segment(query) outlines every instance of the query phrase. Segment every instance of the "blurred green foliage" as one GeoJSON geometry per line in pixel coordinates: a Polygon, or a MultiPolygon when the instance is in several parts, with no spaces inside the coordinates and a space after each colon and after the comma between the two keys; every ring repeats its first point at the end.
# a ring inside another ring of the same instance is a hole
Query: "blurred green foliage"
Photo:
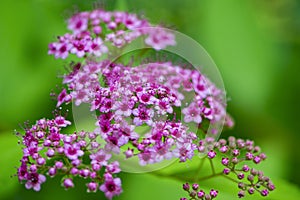
{"type": "MultiPolygon", "coordinates": [[[[155,0],[149,1],[135,0],[117,1],[67,0],[63,1],[55,0],[19,0],[11,1],[5,0],[1,2],[0,15],[0,56],[1,60],[0,83],[0,146],[1,150],[0,175],[0,199],[29,199],[33,198],[42,199],[105,199],[101,193],[93,194],[86,194],[84,185],[77,183],[76,189],[67,192],[59,186],[59,180],[50,180],[42,186],[43,190],[38,193],[25,190],[23,185],[18,185],[16,177],[9,177],[15,173],[21,153],[16,138],[13,134],[13,129],[19,129],[19,124],[26,120],[33,121],[41,117],[50,117],[56,103],[48,96],[52,89],[56,90],[55,85],[60,85],[61,79],[56,77],[63,73],[66,62],[57,60],[47,54],[48,43],[54,40],[56,35],[63,34],[66,30],[64,20],[78,10],[90,10],[95,6],[101,6],[110,10],[117,8],[134,12],[144,15],[154,23],[159,23],[175,29],[192,37],[205,47],[216,63],[223,77],[229,101],[228,109],[236,121],[236,127],[232,130],[223,132],[222,138],[233,134],[239,137],[254,139],[265,151],[269,157],[263,168],[268,175],[274,178],[277,190],[269,199],[298,199],[299,195],[300,176],[298,172],[300,150],[299,149],[300,78],[299,74],[300,36],[300,2],[296,0],[275,0],[271,1],[263,0],[229,0],[225,1],[217,0],[213,1],[205,0],[155,0]]],[[[159,178],[146,174],[123,174],[124,192],[119,199],[177,199],[184,194],[181,188],[181,183],[171,180],[159,178]]],[[[233,196],[239,190],[229,185],[224,188],[225,192],[221,199],[233,199],[228,191],[234,190],[233,196]]],[[[207,187],[211,186],[212,182],[208,182],[207,187]]]]}

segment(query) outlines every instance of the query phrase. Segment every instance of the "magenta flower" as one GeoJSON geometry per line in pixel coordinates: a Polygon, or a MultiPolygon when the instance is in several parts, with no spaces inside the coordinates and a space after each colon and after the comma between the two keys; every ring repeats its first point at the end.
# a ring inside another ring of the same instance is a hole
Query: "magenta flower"
{"type": "Polygon", "coordinates": [[[67,120],[65,120],[65,118],[61,116],[58,116],[55,118],[55,122],[58,127],[65,127],[72,124],[71,123],[71,122],[67,120]]]}
{"type": "Polygon", "coordinates": [[[140,106],[132,111],[133,115],[135,116],[133,122],[136,126],[139,126],[143,124],[144,123],[148,124],[150,127],[153,123],[152,118],[154,114],[153,110],[151,109],[146,108],[146,106],[142,104],[140,104],[140,106]]]}
{"type": "Polygon", "coordinates": [[[191,103],[188,107],[183,109],[182,112],[184,115],[185,113],[184,120],[184,121],[188,123],[190,122],[194,122],[198,124],[201,123],[202,119],[201,115],[200,117],[201,111],[201,110],[197,104],[193,102],[194,103],[191,103]]]}
{"type": "MultiPolygon", "coordinates": [[[[49,45],[48,53],[58,58],[66,59],[71,54],[76,57],[76,62],[71,62],[69,69],[63,77],[64,88],[57,96],[57,108],[54,119],[40,119],[31,127],[26,123],[21,140],[23,155],[17,174],[20,182],[24,182],[27,189],[40,190],[40,185],[46,180],[45,173],[51,177],[63,174],[62,185],[66,189],[75,187],[73,180],[80,178],[88,180],[86,186],[88,192],[103,191],[108,200],[118,195],[122,192],[121,178],[116,178],[124,163],[115,160],[114,154],[121,156],[129,162],[138,159],[138,163],[143,166],[162,162],[166,160],[173,159],[179,162],[185,162],[194,158],[200,159],[208,157],[213,174],[206,177],[233,175],[229,179],[236,183],[240,191],[237,196],[244,197],[247,190],[250,195],[256,192],[266,196],[275,189],[274,185],[263,172],[250,167],[243,162],[249,162],[259,164],[267,158],[252,141],[229,137],[228,141],[224,139],[216,141],[221,123],[231,127],[234,123],[226,111],[225,92],[219,89],[203,74],[189,65],[185,67],[185,62],[173,65],[173,60],[167,60],[160,62],[144,60],[143,54],[138,59],[123,63],[123,59],[111,60],[114,54],[131,42],[140,37],[144,43],[156,50],[161,50],[176,44],[175,35],[167,30],[159,27],[154,27],[145,19],[141,19],[136,15],[123,12],[113,12],[100,10],[77,13],[68,20],[68,28],[71,32],[58,37],[57,41],[49,45]],[[91,133],[83,130],[79,132],[64,133],[63,129],[72,123],[60,114],[63,109],[59,107],[72,101],[76,107],[83,103],[88,104],[96,119],[95,128],[91,133]],[[219,162],[223,168],[214,167],[214,162],[219,162]]],[[[182,179],[185,183],[182,188],[188,193],[189,199],[213,199],[217,197],[219,191],[212,189],[206,193],[200,188],[201,184],[195,183],[190,186],[188,182],[196,180],[204,180],[206,176],[200,177],[176,176],[175,179],[182,179]]],[[[201,164],[195,173],[190,174],[200,174],[201,164]]]]}
{"type": "Polygon", "coordinates": [[[88,19],[89,13],[87,12],[83,12],[76,15],[75,15],[68,20],[68,29],[73,31],[75,34],[80,33],[86,30],[87,30],[88,26],[88,19]]]}
{"type": "Polygon", "coordinates": [[[35,173],[30,173],[29,175],[28,173],[26,180],[27,178],[27,181],[25,185],[26,188],[29,189],[33,188],[33,190],[38,191],[39,191],[41,187],[40,185],[46,181],[46,177],[44,175],[35,173]]]}
{"type": "Polygon", "coordinates": [[[145,41],[146,44],[153,47],[154,49],[159,50],[163,49],[170,45],[170,46],[174,46],[176,44],[175,39],[173,34],[167,32],[162,29],[159,31],[157,31],[157,29],[158,28],[150,30],[152,29],[150,28],[151,29],[147,30],[149,32],[149,36],[145,41]]]}
{"type": "Polygon", "coordinates": [[[105,150],[101,149],[97,152],[98,153],[92,154],[90,156],[91,161],[92,159],[91,163],[92,165],[94,164],[98,164],[102,166],[106,166],[107,165],[107,161],[111,158],[111,154],[108,154],[105,150]]]}
{"type": "Polygon", "coordinates": [[[64,187],[66,188],[64,189],[73,188],[74,186],[74,184],[72,179],[71,178],[68,178],[64,179],[62,184],[63,186],[64,187]]]}
{"type": "Polygon", "coordinates": [[[80,149],[76,144],[71,145],[69,144],[65,144],[64,148],[64,152],[67,157],[71,160],[77,160],[79,156],[80,157],[83,156],[84,152],[81,150],[80,149]]]}
{"type": "Polygon", "coordinates": [[[105,193],[105,195],[108,199],[112,199],[114,196],[118,195],[122,192],[121,183],[121,179],[119,178],[114,178],[109,174],[105,174],[105,182],[101,185],[99,189],[105,193]]]}

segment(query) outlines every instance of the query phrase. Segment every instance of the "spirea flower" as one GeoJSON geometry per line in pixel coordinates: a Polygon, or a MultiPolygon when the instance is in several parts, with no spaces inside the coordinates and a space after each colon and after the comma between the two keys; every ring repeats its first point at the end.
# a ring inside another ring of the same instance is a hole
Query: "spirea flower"
{"type": "MultiPolygon", "coordinates": [[[[25,129],[26,134],[22,138],[24,147],[23,156],[21,161],[21,165],[18,170],[18,175],[20,182],[24,182],[27,189],[32,189],[39,192],[42,183],[46,181],[45,173],[51,177],[59,175],[68,175],[62,181],[62,185],[65,189],[76,187],[73,181],[73,177],[79,175],[84,179],[88,178],[92,180],[87,186],[88,191],[93,192],[97,190],[98,185],[104,183],[100,181],[105,177],[109,177],[120,172],[118,161],[110,161],[111,156],[110,152],[105,151],[99,144],[96,149],[91,147],[91,142],[86,142],[83,140],[96,140],[99,136],[97,133],[92,139],[88,137],[91,133],[76,132],[67,135],[61,131],[71,123],[61,116],[58,116],[53,119],[43,119],[39,120],[33,125],[25,129]],[[91,153],[89,163],[83,162],[83,156],[91,153]],[[101,168],[106,168],[105,172],[98,173],[101,168]]],[[[120,179],[115,178],[111,181],[116,184],[116,191],[106,194],[111,198],[115,195],[119,194],[122,192],[120,179]]],[[[110,180],[107,178],[108,184],[110,180]]]]}
{"type": "Polygon", "coordinates": [[[145,35],[145,43],[157,50],[161,50],[168,46],[172,46],[176,44],[174,35],[165,31],[164,29],[152,28],[152,25],[146,19],[139,19],[137,15],[124,12],[112,12],[101,10],[95,10],[91,12],[80,12],[71,17],[68,21],[68,29],[72,32],[58,37],[58,41],[50,44],[48,54],[53,54],[57,58],[66,59],[70,54],[74,54],[78,57],[81,58],[87,55],[93,55],[98,57],[109,52],[108,45],[112,45],[119,48],[131,42],[137,38],[145,35]]]}
{"type": "MultiPolygon", "coordinates": [[[[53,119],[40,119],[30,127],[27,123],[21,136],[22,151],[23,153],[17,173],[18,179],[28,189],[39,191],[47,176],[52,177],[62,175],[61,186],[67,189],[76,187],[76,179],[80,178],[86,181],[87,192],[93,192],[102,191],[109,200],[123,192],[121,179],[117,177],[122,167],[120,163],[114,159],[114,153],[128,161],[136,158],[141,166],[157,163],[172,159],[176,160],[180,163],[202,156],[210,162],[213,174],[210,178],[216,175],[229,177],[233,174],[241,191],[237,194],[241,198],[245,196],[246,190],[250,194],[259,193],[264,197],[276,188],[269,178],[261,171],[252,168],[244,162],[259,164],[264,161],[267,157],[253,141],[233,138],[214,140],[218,133],[216,128],[210,129],[209,125],[220,125],[233,126],[233,121],[226,111],[225,93],[220,89],[204,74],[197,70],[187,67],[182,64],[175,64],[170,61],[132,62],[124,63],[119,60],[112,60],[112,53],[117,52],[126,45],[139,38],[147,45],[158,51],[176,45],[176,38],[174,34],[160,27],[151,25],[148,20],[139,18],[137,15],[124,12],[115,12],[100,10],[95,10],[90,12],[81,12],[74,15],[67,20],[67,27],[70,32],[57,37],[57,41],[50,44],[48,53],[57,58],[65,59],[72,56],[78,61],[70,63],[69,70],[63,76],[64,87],[57,96],[56,106],[61,110],[61,106],[72,102],[76,107],[86,103],[94,114],[96,122],[94,131],[83,131],[67,132],[63,130],[72,124],[66,117],[56,113],[53,119]],[[224,168],[218,174],[214,171],[213,162],[217,162],[224,168]]],[[[219,194],[218,190],[203,191],[199,183],[189,184],[199,177],[193,177],[193,181],[189,180],[183,185],[183,189],[188,193],[189,199],[215,199],[219,194]]]]}

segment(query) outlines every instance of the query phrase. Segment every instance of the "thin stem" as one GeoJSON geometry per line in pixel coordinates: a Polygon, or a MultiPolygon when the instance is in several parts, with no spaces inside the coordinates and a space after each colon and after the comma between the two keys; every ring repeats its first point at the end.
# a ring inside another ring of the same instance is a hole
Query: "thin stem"
{"type": "Polygon", "coordinates": [[[216,174],[215,171],[215,169],[213,163],[211,159],[209,159],[212,171],[213,175],[216,174]]]}
{"type": "Polygon", "coordinates": [[[199,178],[198,176],[204,164],[205,160],[205,158],[201,158],[203,159],[200,159],[200,162],[197,170],[195,174],[195,182],[198,182],[199,178]]]}
{"type": "Polygon", "coordinates": [[[220,176],[224,173],[222,172],[218,173],[215,173],[211,175],[203,177],[197,179],[197,182],[205,180],[219,176],[220,176]]]}
{"type": "Polygon", "coordinates": [[[226,175],[221,175],[226,178],[227,178],[227,179],[232,181],[236,183],[238,183],[240,182],[226,175]]]}

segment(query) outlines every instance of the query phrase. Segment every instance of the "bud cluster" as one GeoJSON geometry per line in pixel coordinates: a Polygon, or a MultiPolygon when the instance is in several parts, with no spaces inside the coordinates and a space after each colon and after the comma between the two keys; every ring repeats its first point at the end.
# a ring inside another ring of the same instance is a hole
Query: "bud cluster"
{"type": "Polygon", "coordinates": [[[231,180],[233,176],[233,178],[238,184],[238,188],[241,189],[238,193],[238,197],[243,198],[247,192],[250,194],[259,193],[263,196],[267,196],[269,193],[269,191],[273,191],[275,187],[269,177],[265,176],[263,172],[249,166],[258,165],[267,158],[265,154],[261,151],[260,146],[255,146],[254,142],[250,140],[237,139],[231,136],[227,140],[221,139],[217,142],[212,142],[214,141],[206,137],[206,140],[201,140],[199,144],[198,149],[203,150],[205,145],[210,149],[207,153],[207,158],[213,160],[219,159],[221,164],[225,167],[222,172],[223,175],[228,176],[231,180]]]}
{"type": "MultiPolygon", "coordinates": [[[[192,186],[191,187],[189,183],[185,183],[184,185],[183,183],[183,190],[187,191],[190,197],[190,199],[199,200],[211,200],[216,198],[218,194],[218,191],[213,189],[211,189],[209,193],[205,193],[202,189],[200,189],[198,184],[196,183],[192,184],[192,186]]],[[[180,198],[180,200],[187,200],[187,198],[180,198]]]]}

